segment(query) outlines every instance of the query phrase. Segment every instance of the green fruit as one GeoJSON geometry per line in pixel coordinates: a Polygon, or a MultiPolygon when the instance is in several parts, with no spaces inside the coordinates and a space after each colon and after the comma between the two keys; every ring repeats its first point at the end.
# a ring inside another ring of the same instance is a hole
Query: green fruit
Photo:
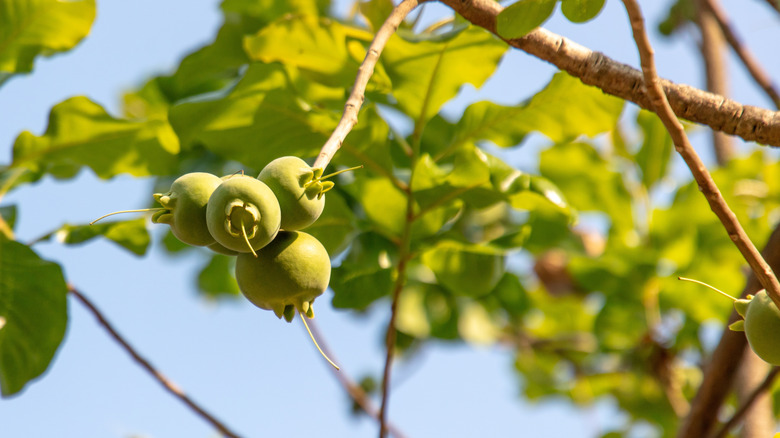
{"type": "Polygon", "coordinates": [[[208,202],[206,213],[208,231],[218,243],[227,249],[243,253],[252,252],[263,247],[273,240],[280,227],[281,212],[276,198],[271,190],[263,182],[248,176],[237,175],[224,181],[215,189],[208,202]]]}
{"type": "Polygon", "coordinates": [[[325,202],[324,193],[334,186],[332,182],[321,180],[323,169],[319,168],[313,169],[302,159],[292,156],[284,156],[276,159],[267,164],[258,175],[258,179],[267,184],[277,197],[282,213],[281,228],[285,230],[300,230],[306,228],[318,219],[323,210],[325,202]]]}
{"type": "Polygon", "coordinates": [[[312,305],[314,300],[325,291],[329,283],[331,270],[330,260],[327,252],[321,243],[311,235],[296,231],[280,231],[272,242],[257,252],[257,258],[247,254],[239,254],[236,263],[236,278],[240,289],[249,301],[262,309],[271,310],[280,318],[284,316],[287,321],[291,321],[296,310],[309,318],[313,317],[312,305]]]}
{"type": "Polygon", "coordinates": [[[160,203],[163,208],[152,216],[153,223],[162,223],[170,225],[172,233],[180,240],[185,243],[196,246],[207,246],[215,242],[207,227],[206,211],[209,198],[222,181],[219,177],[208,173],[196,172],[183,175],[176,179],[167,193],[158,193],[153,195],[155,200],[160,203]]]}
{"type": "Polygon", "coordinates": [[[733,331],[744,331],[751,349],[763,360],[774,365],[780,365],[780,339],[778,335],[780,331],[780,312],[765,290],[761,290],[754,296],[750,296],[746,299],[737,300],[734,305],[738,313],[744,317],[744,321],[738,321],[730,326],[733,331]]]}

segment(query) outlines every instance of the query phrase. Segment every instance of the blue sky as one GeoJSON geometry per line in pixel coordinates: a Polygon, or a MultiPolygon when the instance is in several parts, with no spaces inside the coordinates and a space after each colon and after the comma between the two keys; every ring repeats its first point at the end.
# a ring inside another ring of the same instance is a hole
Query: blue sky
{"type": "MultiPolygon", "coordinates": [[[[94,301],[127,339],[166,375],[211,412],[243,436],[376,436],[375,422],[350,416],[347,398],[326,362],[320,357],[297,319],[290,325],[242,301],[211,304],[195,297],[194,275],[203,261],[193,256],[169,258],[156,247],[140,259],[111,244],[99,241],[76,248],[45,242],[34,247],[43,257],[63,264],[67,279],[94,301]]],[[[23,129],[42,134],[51,106],[73,95],[87,95],[118,116],[122,91],[138,86],[150,75],[170,72],[185,54],[210,41],[221,23],[217,0],[119,1],[98,0],[98,16],[90,36],[71,53],[37,61],[34,74],[15,77],[0,88],[0,161],[9,161],[13,140],[23,129]]],[[[166,393],[117,346],[79,304],[69,300],[70,321],[66,338],[48,372],[14,398],[0,400],[0,426],[5,436],[22,437],[76,436],[81,437],[214,437],[216,431],[166,393]]],[[[512,369],[512,352],[498,347],[472,347],[464,345],[430,345],[415,362],[397,364],[389,417],[409,437],[533,436],[538,437],[595,437],[606,427],[621,422],[607,401],[594,408],[577,409],[556,401],[529,404],[520,399],[520,381],[512,369]]],[[[85,223],[108,212],[146,205],[151,193],[151,181],[121,177],[105,182],[84,170],[77,179],[63,183],[47,179],[9,194],[2,202],[19,206],[18,239],[27,242],[65,223],[85,223]]],[[[383,361],[382,337],[388,312],[379,306],[364,316],[332,309],[327,294],[316,302],[317,324],[343,370],[354,379],[368,373],[379,375],[383,361]]],[[[445,110],[456,115],[468,103],[485,98],[515,104],[542,87],[555,71],[552,65],[513,50],[494,77],[478,92],[469,88],[445,110]]],[[[558,13],[545,27],[628,64],[639,65],[621,2],[611,0],[597,20],[583,25],[569,24],[558,13]]],[[[779,69],[774,42],[778,41],[778,15],[770,13],[763,1],[723,0],[734,22],[770,72],[779,69]]],[[[698,55],[692,34],[670,41],[653,37],[661,76],[701,87],[698,55]]],[[[740,102],[769,107],[768,103],[732,58],[732,94],[740,102]]],[[[509,160],[519,167],[533,168],[534,154],[545,141],[535,139],[536,147],[521,148],[509,160]]],[[[656,24],[667,1],[643,1],[646,16],[656,24]]],[[[694,142],[706,141],[705,129],[694,133],[694,142]]],[[[431,17],[445,7],[432,4],[431,17]]]]}

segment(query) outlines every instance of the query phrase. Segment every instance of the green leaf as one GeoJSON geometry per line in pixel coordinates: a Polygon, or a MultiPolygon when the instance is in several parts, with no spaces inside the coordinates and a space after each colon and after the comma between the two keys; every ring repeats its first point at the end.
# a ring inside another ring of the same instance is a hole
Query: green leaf
{"type": "Polygon", "coordinates": [[[583,23],[593,19],[599,14],[605,4],[605,0],[562,0],[561,9],[565,17],[570,21],[576,23],[583,23]]]}
{"type": "Polygon", "coordinates": [[[279,62],[288,66],[293,66],[309,74],[317,81],[335,86],[351,86],[362,57],[358,61],[349,54],[348,41],[356,39],[365,42],[370,41],[372,37],[370,33],[354,28],[350,28],[332,20],[313,16],[285,16],[259,31],[255,35],[244,37],[244,48],[250,59],[267,63],[279,62]]]}
{"type": "Polygon", "coordinates": [[[64,336],[67,324],[67,288],[60,265],[40,259],[29,247],[17,242],[5,240],[0,236],[0,389],[4,397],[18,393],[31,380],[41,375],[48,367],[64,336]]]}
{"type": "Polygon", "coordinates": [[[325,206],[322,213],[315,223],[305,229],[305,232],[310,234],[320,241],[332,257],[343,251],[349,243],[355,229],[355,219],[352,211],[337,190],[330,190],[325,196],[325,206]]]}
{"type": "Polygon", "coordinates": [[[411,186],[416,201],[422,209],[429,209],[434,206],[444,205],[462,196],[470,190],[489,183],[490,175],[487,155],[472,145],[461,147],[450,162],[437,164],[429,155],[423,155],[418,161],[412,176],[411,186]]]}
{"type": "Polygon", "coordinates": [[[371,28],[375,33],[378,30],[393,10],[394,6],[392,0],[369,0],[367,1],[362,1],[358,3],[359,10],[361,14],[367,20],[371,28]]]}
{"type": "Polygon", "coordinates": [[[371,172],[389,177],[393,175],[393,161],[390,149],[392,145],[390,138],[390,129],[384,119],[379,115],[375,106],[371,104],[364,104],[359,116],[358,124],[346,138],[334,161],[348,167],[365,166],[356,172],[371,172]]]}
{"type": "Polygon", "coordinates": [[[329,1],[317,0],[224,0],[221,5],[221,9],[226,12],[238,13],[243,15],[247,15],[263,21],[269,23],[282,16],[287,14],[294,15],[317,15],[328,7],[329,1]]]}
{"type": "Polygon", "coordinates": [[[10,74],[30,72],[33,67],[34,58],[39,55],[48,56],[71,49],[81,41],[89,32],[96,13],[95,0],[74,0],[68,1],[46,0],[5,0],[0,3],[0,73],[5,72],[10,74]]]}
{"type": "Polygon", "coordinates": [[[452,241],[444,241],[421,255],[422,262],[434,272],[438,281],[454,294],[472,297],[484,296],[492,291],[504,275],[505,265],[505,259],[503,251],[486,246],[464,244],[452,241]]]}
{"type": "Polygon", "coordinates": [[[142,217],[136,219],[125,221],[107,222],[103,222],[92,225],[72,225],[68,224],[64,225],[58,230],[51,234],[64,243],[70,245],[75,245],[84,243],[97,237],[101,236],[115,243],[121,247],[135,254],[140,256],[145,254],[150,244],[150,238],[146,225],[146,219],[142,217]]]}
{"type": "Polygon", "coordinates": [[[381,61],[393,85],[393,94],[401,111],[414,120],[416,126],[420,132],[426,122],[438,112],[444,103],[456,96],[460,87],[468,82],[478,88],[491,76],[501,58],[506,51],[506,45],[484,30],[473,26],[452,39],[443,42],[423,41],[415,43],[407,41],[396,35],[390,39],[382,55],[381,61]]]}
{"type": "Polygon", "coordinates": [[[529,132],[540,132],[556,143],[572,140],[582,135],[590,137],[612,130],[617,122],[623,107],[623,101],[605,94],[596,88],[585,85],[577,79],[563,72],[555,74],[549,83],[526,103],[516,106],[504,106],[489,102],[474,103],[467,108],[457,125],[452,145],[456,145],[469,141],[474,142],[488,140],[502,147],[514,146],[520,143],[529,132]]]}
{"type": "Polygon", "coordinates": [[[640,149],[635,156],[635,160],[642,172],[642,182],[649,189],[657,182],[665,176],[672,153],[672,140],[667,130],[659,118],[653,113],[643,110],[638,113],[637,122],[644,135],[644,139],[640,149]]]}
{"type": "Polygon", "coordinates": [[[365,309],[376,300],[390,293],[393,285],[393,273],[392,269],[380,269],[370,272],[362,272],[350,275],[344,275],[344,270],[334,268],[330,286],[334,293],[332,304],[334,308],[345,308],[361,310],[365,309]]]}
{"type": "Polygon", "coordinates": [[[16,223],[17,217],[17,205],[8,205],[0,207],[0,217],[8,226],[12,231],[14,228],[16,223]]]}
{"type": "Polygon", "coordinates": [[[176,155],[179,151],[178,139],[169,125],[164,120],[132,121],[114,118],[97,104],[84,97],[74,97],[56,105],[52,108],[46,133],[40,137],[26,131],[21,133],[14,142],[12,167],[28,169],[38,178],[47,173],[57,178],[72,178],[84,166],[90,167],[99,178],[107,179],[122,173],[140,176],[167,174],[176,168],[176,155]]]}
{"type": "Polygon", "coordinates": [[[558,0],[520,0],[515,3],[507,7],[500,12],[496,20],[496,29],[498,34],[503,38],[507,39],[520,38],[527,34],[545,22],[553,13],[558,0]]]}
{"type": "Polygon", "coordinates": [[[367,218],[381,234],[393,238],[401,237],[406,220],[407,199],[405,194],[385,178],[370,178],[358,176],[353,184],[348,187],[353,196],[360,202],[367,218]]]}
{"type": "Polygon", "coordinates": [[[232,298],[241,294],[237,284],[234,273],[235,265],[235,258],[229,256],[218,254],[213,254],[206,265],[200,271],[197,278],[198,288],[207,298],[216,299],[227,296],[232,298]]]}

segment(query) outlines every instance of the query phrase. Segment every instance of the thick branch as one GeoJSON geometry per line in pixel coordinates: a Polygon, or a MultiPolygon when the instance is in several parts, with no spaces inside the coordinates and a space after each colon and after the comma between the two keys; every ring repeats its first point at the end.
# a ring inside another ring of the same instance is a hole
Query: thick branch
{"type": "Polygon", "coordinates": [[[364,100],[366,87],[372,75],[381,53],[387,42],[407,15],[418,5],[418,0],[405,0],[396,6],[377,32],[369,47],[363,62],[359,68],[351,93],[346,102],[343,114],[338,124],[322,148],[312,168],[325,168],[339,149],[348,134],[358,122],[358,114],[364,100]]]}
{"type": "Polygon", "coordinates": [[[225,436],[235,438],[239,437],[235,433],[187,396],[180,388],[168,379],[161,373],[147,360],[143,357],[120,335],[91,301],[73,287],[69,285],[69,293],[81,303],[86,309],[90,311],[100,324],[109,334],[133,359],[137,363],[144,369],[170,393],[185,404],[198,415],[208,422],[225,436]]]}
{"type": "MultiPolygon", "coordinates": [[[[747,414],[755,403],[761,398],[769,398],[769,392],[777,376],[780,371],[780,367],[773,367],[767,374],[761,383],[743,400],[742,404],[732,416],[712,438],[724,438],[728,436],[729,431],[735,427],[747,414]]],[[[762,435],[755,436],[768,437],[772,433],[771,428],[762,435]]],[[[771,409],[769,413],[771,419],[771,409]]]]}
{"type": "MultiPolygon", "coordinates": [[[[646,109],[652,108],[647,92],[644,87],[641,71],[616,61],[599,52],[595,52],[568,39],[539,27],[522,38],[506,41],[512,46],[553,64],[588,85],[596,86],[606,93],[628,100],[646,109]]],[[[675,114],[680,118],[710,126],[714,130],[738,136],[748,141],[753,141],[772,146],[780,146],[780,113],[761,108],[741,104],[732,100],[689,86],[661,79],[660,83],[675,114]]],[[[496,17],[503,7],[493,0],[440,0],[471,22],[494,33],[496,28],[496,17]]]]}

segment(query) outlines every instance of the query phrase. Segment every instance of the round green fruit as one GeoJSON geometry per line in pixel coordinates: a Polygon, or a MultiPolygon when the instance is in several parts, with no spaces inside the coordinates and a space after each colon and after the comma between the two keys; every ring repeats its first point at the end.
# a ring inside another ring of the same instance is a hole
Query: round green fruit
{"type": "Polygon", "coordinates": [[[223,182],[220,178],[212,174],[200,172],[193,172],[181,176],[175,180],[167,193],[158,193],[153,195],[155,200],[164,208],[152,215],[153,223],[162,223],[170,225],[172,233],[180,240],[185,243],[196,246],[206,246],[216,242],[210,233],[207,224],[206,212],[209,199],[218,186],[223,182]]]}
{"type": "Polygon", "coordinates": [[[249,176],[238,175],[223,181],[212,194],[208,202],[206,213],[208,231],[218,243],[229,250],[242,253],[253,252],[263,247],[273,240],[279,230],[280,225],[281,213],[276,197],[266,184],[249,176]]]}
{"type": "Polygon", "coordinates": [[[744,321],[739,321],[731,326],[732,330],[743,331],[752,350],[763,360],[774,365],[780,365],[780,339],[778,335],[780,331],[780,312],[765,290],[760,290],[755,296],[735,301],[735,307],[738,313],[744,317],[744,321]]]}
{"type": "Polygon", "coordinates": [[[333,187],[333,183],[321,180],[323,169],[319,168],[313,169],[302,159],[292,156],[284,156],[276,159],[267,164],[258,175],[258,179],[267,184],[277,197],[282,213],[281,226],[282,230],[300,230],[306,228],[318,219],[323,210],[325,202],[324,193],[333,187]]]}
{"type": "Polygon", "coordinates": [[[272,310],[280,319],[283,315],[287,321],[291,321],[296,310],[309,318],[313,317],[312,302],[325,291],[329,283],[331,270],[330,259],[324,246],[315,238],[307,233],[295,231],[280,231],[272,242],[257,252],[257,259],[249,254],[238,254],[235,271],[239,288],[249,301],[261,309],[272,310]]]}

